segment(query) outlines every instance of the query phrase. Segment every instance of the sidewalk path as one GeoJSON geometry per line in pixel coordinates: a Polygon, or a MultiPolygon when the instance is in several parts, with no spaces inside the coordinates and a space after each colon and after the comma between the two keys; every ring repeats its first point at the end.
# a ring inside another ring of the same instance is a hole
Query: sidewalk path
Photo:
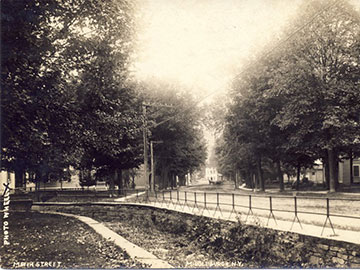
{"type": "Polygon", "coordinates": [[[279,219],[292,222],[296,213],[302,224],[308,224],[322,227],[325,222],[327,215],[329,214],[331,222],[335,229],[354,231],[360,232],[360,198],[337,198],[317,197],[295,196],[283,196],[259,193],[241,193],[223,192],[219,190],[192,189],[192,190],[182,188],[179,190],[167,190],[159,192],[156,194],[150,194],[150,200],[159,202],[164,201],[168,204],[174,203],[189,204],[201,209],[205,208],[210,209],[221,208],[221,211],[230,213],[234,208],[237,212],[241,212],[246,216],[250,208],[255,216],[261,216],[267,218],[272,210],[276,218],[279,219]]]}
{"type": "Polygon", "coordinates": [[[129,255],[131,257],[136,260],[149,265],[153,268],[172,268],[174,267],[162,260],[161,260],[152,254],[130,242],[113,231],[108,228],[104,225],[98,222],[93,219],[88,217],[75,215],[64,213],[45,211],[40,211],[43,213],[55,214],[60,215],[72,217],[76,218],[90,226],[92,228],[106,239],[109,241],[112,241],[122,249],[126,251],[129,255]]]}
{"type": "Polygon", "coordinates": [[[115,199],[114,200],[114,201],[119,202],[123,202],[129,199],[134,198],[138,196],[140,196],[144,194],[145,194],[145,190],[144,192],[136,193],[128,196],[115,199]]]}
{"type": "MultiPolygon", "coordinates": [[[[329,196],[329,195],[334,199],[343,197],[347,197],[360,198],[360,192],[356,193],[357,192],[338,191],[335,193],[331,193],[330,194],[328,190],[299,190],[299,191],[292,189],[287,188],[282,192],[279,191],[279,188],[269,188],[262,194],[289,195],[295,195],[293,194],[311,197],[314,196],[329,196]]],[[[257,191],[254,189],[243,187],[241,186],[237,189],[240,191],[246,191],[244,192],[253,193],[257,191]]]]}
{"type": "Polygon", "coordinates": [[[276,230],[296,233],[315,237],[319,238],[323,238],[357,244],[360,245],[360,232],[356,231],[337,229],[334,234],[328,222],[327,225],[321,236],[322,226],[301,223],[301,227],[298,222],[294,222],[282,220],[275,220],[272,218],[269,219],[264,217],[249,215],[247,218],[247,215],[243,213],[236,213],[222,212],[219,210],[195,208],[191,205],[180,206],[174,203],[168,202],[160,203],[162,202],[140,203],[136,203],[124,202],[123,205],[141,205],[164,209],[172,210],[189,214],[214,218],[218,218],[224,220],[236,221],[239,218],[241,222],[249,225],[253,225],[265,227],[276,230]]]}

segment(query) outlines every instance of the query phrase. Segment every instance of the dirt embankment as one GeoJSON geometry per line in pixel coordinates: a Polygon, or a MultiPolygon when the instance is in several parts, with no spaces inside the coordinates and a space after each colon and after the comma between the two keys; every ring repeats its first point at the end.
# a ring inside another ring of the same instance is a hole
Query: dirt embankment
{"type": "Polygon", "coordinates": [[[118,233],[132,242],[140,246],[176,267],[310,267],[314,268],[323,267],[360,267],[360,246],[346,243],[312,237],[304,236],[288,232],[281,232],[255,226],[249,226],[236,222],[224,221],[166,210],[147,207],[123,206],[91,206],[64,207],[48,207],[48,210],[55,210],[89,216],[104,223],[118,233]]]}

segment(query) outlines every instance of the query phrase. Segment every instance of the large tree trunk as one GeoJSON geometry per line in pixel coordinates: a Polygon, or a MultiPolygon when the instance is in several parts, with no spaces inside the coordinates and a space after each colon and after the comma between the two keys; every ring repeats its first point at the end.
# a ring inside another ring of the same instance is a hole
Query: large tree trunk
{"type": "Polygon", "coordinates": [[[173,186],[172,184],[173,188],[175,188],[177,187],[177,176],[175,175],[174,174],[172,179],[173,181],[173,186]]]}
{"type": "Polygon", "coordinates": [[[121,169],[115,169],[117,172],[117,179],[115,180],[117,184],[118,188],[118,194],[122,194],[123,192],[124,185],[123,184],[123,174],[121,169]]]}
{"type": "Polygon", "coordinates": [[[260,155],[257,159],[257,171],[258,179],[260,186],[260,191],[265,191],[265,184],[263,176],[262,168],[261,163],[261,159],[260,155]]]}
{"type": "Polygon", "coordinates": [[[159,186],[159,190],[160,190],[164,189],[165,185],[166,171],[165,165],[164,167],[163,164],[160,163],[158,166],[160,166],[159,169],[160,173],[159,186]]]}
{"type": "Polygon", "coordinates": [[[176,176],[173,174],[171,174],[170,179],[170,186],[172,190],[175,186],[175,184],[174,184],[176,181],[176,176]]]}
{"type": "Polygon", "coordinates": [[[179,175],[179,185],[181,186],[185,186],[186,180],[186,179],[185,175],[181,175],[180,177],[179,175]]]}
{"type": "Polygon", "coordinates": [[[159,184],[159,189],[161,189],[159,190],[164,189],[165,185],[165,183],[166,171],[164,166],[161,166],[160,171],[161,172],[159,184]]]}
{"type": "Polygon", "coordinates": [[[252,173],[249,171],[245,171],[245,181],[246,187],[251,188],[253,187],[252,178],[252,173]]]}
{"type": "Polygon", "coordinates": [[[152,170],[154,174],[153,179],[153,190],[156,191],[154,190],[159,189],[159,180],[156,176],[156,173],[157,169],[156,171],[157,165],[157,160],[154,156],[153,161],[153,163],[154,169],[152,170]]]}
{"type": "Polygon", "coordinates": [[[172,190],[173,188],[173,177],[174,177],[172,173],[170,173],[169,182],[170,180],[169,185],[169,186],[172,190]]]}
{"type": "Polygon", "coordinates": [[[35,190],[36,198],[39,203],[40,200],[40,186],[41,178],[40,174],[41,174],[39,170],[36,170],[34,177],[35,186],[35,190]]]}
{"type": "Polygon", "coordinates": [[[25,191],[27,187],[27,182],[26,173],[25,171],[23,174],[23,185],[25,191]]]}
{"type": "MultiPolygon", "coordinates": [[[[35,183],[35,173],[34,172],[30,172],[29,175],[29,180],[31,183],[35,183]]],[[[32,191],[32,188],[29,189],[32,191]]]]}
{"type": "Polygon", "coordinates": [[[336,156],[334,160],[335,166],[335,185],[337,191],[339,187],[339,162],[336,156]]]}
{"type": "Polygon", "coordinates": [[[109,182],[109,192],[111,198],[114,194],[115,187],[115,183],[118,177],[118,173],[116,169],[113,172],[113,177],[110,177],[109,182]]]}
{"type": "Polygon", "coordinates": [[[253,174],[254,182],[254,189],[257,190],[259,189],[259,177],[257,173],[255,173],[253,174]]]}
{"type": "Polygon", "coordinates": [[[15,169],[15,188],[22,188],[24,183],[24,169],[20,168],[16,168],[18,169],[15,169]]]}
{"type": "Polygon", "coordinates": [[[239,181],[239,173],[238,169],[235,168],[235,174],[234,185],[234,189],[237,189],[239,181]]]}
{"type": "Polygon", "coordinates": [[[135,183],[136,174],[135,171],[137,169],[130,169],[129,172],[131,179],[130,187],[133,189],[135,189],[136,184],[135,183]]]}
{"type": "Polygon", "coordinates": [[[123,184],[123,188],[129,188],[131,186],[130,183],[130,170],[128,169],[124,170],[122,170],[123,184]]]}
{"type": "Polygon", "coordinates": [[[253,172],[252,174],[251,170],[250,170],[246,172],[245,183],[246,181],[246,187],[251,188],[253,188],[253,178],[252,180],[253,176],[252,178],[253,172]]]}
{"type": "Polygon", "coordinates": [[[350,169],[349,167],[350,171],[350,184],[353,184],[353,154],[351,149],[349,154],[350,164],[350,169]]]}
{"type": "Polygon", "coordinates": [[[324,170],[325,184],[327,189],[329,190],[330,188],[330,174],[328,156],[327,152],[326,152],[323,162],[324,170]]]}
{"type": "Polygon", "coordinates": [[[167,189],[170,185],[170,174],[167,166],[165,165],[163,168],[164,172],[163,185],[163,189],[167,189]]]}
{"type": "Polygon", "coordinates": [[[296,185],[296,190],[299,190],[300,178],[301,171],[301,167],[300,163],[298,163],[297,170],[296,185]]]}
{"type": "Polygon", "coordinates": [[[38,170],[35,174],[35,181],[34,179],[35,185],[35,191],[39,191],[40,187],[39,185],[40,181],[39,177],[39,173],[38,170]]]}
{"type": "Polygon", "coordinates": [[[328,155],[329,173],[330,188],[330,192],[336,192],[336,168],[335,157],[335,153],[333,148],[331,148],[327,150],[328,155]]]}
{"type": "Polygon", "coordinates": [[[283,173],[281,169],[281,163],[279,159],[276,163],[277,167],[277,172],[279,181],[279,185],[280,191],[284,191],[284,180],[283,173]]]}
{"type": "Polygon", "coordinates": [[[170,185],[170,174],[167,168],[168,167],[165,167],[164,182],[164,187],[162,188],[167,189],[170,185]]]}

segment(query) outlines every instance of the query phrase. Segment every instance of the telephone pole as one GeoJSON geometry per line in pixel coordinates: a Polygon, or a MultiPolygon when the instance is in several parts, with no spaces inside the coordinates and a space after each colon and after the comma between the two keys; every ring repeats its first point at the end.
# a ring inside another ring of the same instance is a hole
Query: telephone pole
{"type": "Polygon", "coordinates": [[[151,191],[155,191],[155,172],[154,157],[153,144],[156,143],[163,143],[163,141],[150,141],[151,160],[151,191]]]}
{"type": "Polygon", "coordinates": [[[144,151],[144,181],[146,186],[149,182],[148,177],[148,151],[147,132],[147,127],[146,110],[146,106],[147,105],[143,104],[143,133],[144,151]]]}
{"type": "MultiPolygon", "coordinates": [[[[162,107],[173,108],[173,106],[172,105],[162,104],[152,104],[143,102],[142,107],[143,105],[143,132],[144,154],[144,174],[145,184],[150,186],[149,187],[151,191],[155,191],[155,180],[154,176],[155,170],[154,170],[153,149],[153,143],[162,143],[162,141],[151,141],[151,145],[150,143],[151,149],[151,182],[149,183],[148,174],[148,140],[147,113],[147,107],[162,107]]],[[[152,126],[154,128],[170,120],[172,118],[169,118],[165,120],[152,126]]]]}

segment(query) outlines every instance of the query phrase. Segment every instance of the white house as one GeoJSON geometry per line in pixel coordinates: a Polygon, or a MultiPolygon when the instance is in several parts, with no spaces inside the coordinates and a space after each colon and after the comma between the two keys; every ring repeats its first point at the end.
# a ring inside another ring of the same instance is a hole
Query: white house
{"type": "Polygon", "coordinates": [[[216,168],[214,167],[206,167],[205,176],[208,181],[216,181],[214,182],[218,181],[218,173],[216,168]]]}

